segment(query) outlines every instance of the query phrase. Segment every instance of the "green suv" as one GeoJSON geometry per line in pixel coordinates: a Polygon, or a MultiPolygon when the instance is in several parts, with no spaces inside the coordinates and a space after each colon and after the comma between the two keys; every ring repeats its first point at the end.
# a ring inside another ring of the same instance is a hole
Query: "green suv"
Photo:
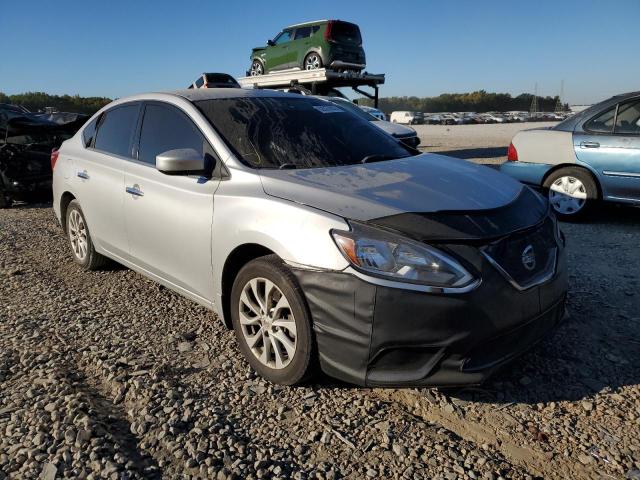
{"type": "Polygon", "coordinates": [[[267,46],[255,48],[252,50],[250,75],[255,76],[277,71],[297,68],[311,70],[322,68],[329,68],[340,71],[347,70],[354,70],[359,71],[365,68],[365,56],[359,27],[355,24],[338,20],[319,20],[290,26],[282,30],[274,39],[267,42],[267,46]]]}

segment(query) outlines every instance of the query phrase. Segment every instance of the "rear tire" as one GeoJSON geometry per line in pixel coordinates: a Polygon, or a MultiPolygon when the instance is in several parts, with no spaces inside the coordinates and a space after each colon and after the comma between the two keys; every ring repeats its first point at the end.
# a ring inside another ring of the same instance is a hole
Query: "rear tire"
{"type": "Polygon", "coordinates": [[[558,217],[564,219],[577,219],[583,217],[588,211],[592,210],[599,199],[598,189],[596,183],[591,175],[583,169],[576,167],[566,167],[552,172],[544,181],[543,186],[552,208],[558,217]]]}
{"type": "Polygon", "coordinates": [[[240,270],[233,284],[231,296],[231,313],[233,326],[239,348],[253,369],[262,377],[270,382],[285,385],[301,384],[311,376],[313,361],[315,357],[315,346],[312,334],[311,319],[302,291],[294,275],[276,255],[269,255],[249,262],[240,270]]]}
{"type": "Polygon", "coordinates": [[[303,64],[303,70],[315,70],[323,68],[323,63],[320,54],[314,52],[310,52],[305,58],[303,64]]]}
{"type": "Polygon", "coordinates": [[[70,243],[70,248],[74,261],[81,266],[84,270],[91,271],[100,269],[108,265],[109,259],[100,254],[95,250],[85,218],[79,203],[77,200],[72,200],[69,204],[66,211],[66,230],[70,243]]]}

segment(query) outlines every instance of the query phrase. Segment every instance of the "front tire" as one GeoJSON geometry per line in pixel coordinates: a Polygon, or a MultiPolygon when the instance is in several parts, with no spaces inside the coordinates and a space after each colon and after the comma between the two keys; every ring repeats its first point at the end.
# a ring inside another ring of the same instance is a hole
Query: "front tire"
{"type": "Polygon", "coordinates": [[[569,167],[560,169],[550,174],[545,181],[543,185],[550,203],[557,216],[564,219],[576,219],[582,217],[592,208],[599,198],[597,186],[591,175],[583,169],[574,167],[569,167]]]}
{"type": "Polygon", "coordinates": [[[264,67],[263,63],[259,60],[257,59],[253,59],[250,71],[250,76],[259,76],[264,74],[264,67]]]}
{"type": "Polygon", "coordinates": [[[284,385],[300,384],[310,377],[315,348],[312,336],[310,315],[301,289],[294,275],[276,255],[269,255],[249,262],[240,270],[233,284],[231,296],[231,313],[233,326],[239,348],[253,369],[261,376],[271,382],[284,385]]]}
{"type": "Polygon", "coordinates": [[[322,59],[319,54],[315,52],[310,52],[305,58],[303,64],[303,68],[306,70],[315,70],[323,68],[323,64],[322,59]]]}
{"type": "Polygon", "coordinates": [[[109,260],[95,250],[85,218],[79,203],[77,200],[72,200],[67,207],[66,216],[66,229],[73,260],[85,270],[90,271],[101,269],[109,263],[109,260]]]}

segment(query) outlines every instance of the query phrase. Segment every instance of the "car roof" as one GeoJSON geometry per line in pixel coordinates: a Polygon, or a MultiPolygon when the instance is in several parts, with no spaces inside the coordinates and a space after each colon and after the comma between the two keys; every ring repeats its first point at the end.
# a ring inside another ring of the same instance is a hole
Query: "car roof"
{"type": "Polygon", "coordinates": [[[257,97],[288,97],[299,98],[302,96],[297,94],[282,92],[276,90],[266,89],[227,88],[208,88],[206,89],[186,89],[164,92],[160,92],[182,97],[192,102],[213,99],[221,99],[257,97]]]}
{"type": "Polygon", "coordinates": [[[331,20],[325,19],[321,19],[323,20],[318,20],[305,22],[291,25],[283,28],[286,29],[295,28],[299,27],[312,25],[326,23],[330,21],[331,20]]]}

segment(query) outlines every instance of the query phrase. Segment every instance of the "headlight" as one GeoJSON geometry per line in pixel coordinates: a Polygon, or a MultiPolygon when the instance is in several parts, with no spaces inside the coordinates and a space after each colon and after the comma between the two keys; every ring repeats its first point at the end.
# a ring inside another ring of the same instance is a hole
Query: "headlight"
{"type": "Polygon", "coordinates": [[[385,231],[359,224],[352,223],[352,231],[331,230],[331,233],[338,247],[352,266],[361,271],[378,276],[388,277],[398,281],[437,287],[462,287],[468,285],[474,280],[471,274],[455,260],[443,252],[434,248],[385,231]]]}

